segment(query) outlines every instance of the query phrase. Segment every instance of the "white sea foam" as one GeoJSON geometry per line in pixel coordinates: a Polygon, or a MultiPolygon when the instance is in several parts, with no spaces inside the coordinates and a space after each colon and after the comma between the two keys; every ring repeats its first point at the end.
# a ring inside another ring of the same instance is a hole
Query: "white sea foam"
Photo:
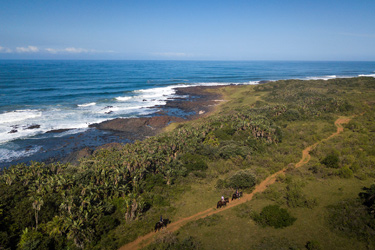
{"type": "Polygon", "coordinates": [[[118,101],[123,102],[124,102],[129,100],[133,98],[128,96],[121,97],[122,96],[114,98],[118,101]]]}
{"type": "Polygon", "coordinates": [[[41,146],[35,146],[30,149],[26,150],[13,150],[2,148],[0,148],[0,162],[10,162],[14,160],[16,160],[21,157],[27,157],[32,155],[39,151],[41,148],[41,146]]]}
{"type": "Polygon", "coordinates": [[[90,103],[88,103],[76,105],[79,107],[87,107],[96,105],[96,103],[94,102],[90,103]]]}
{"type": "Polygon", "coordinates": [[[38,110],[15,110],[17,111],[13,111],[0,114],[0,124],[7,123],[13,123],[23,121],[30,119],[37,118],[42,116],[42,112],[38,110]]]}
{"type": "Polygon", "coordinates": [[[375,74],[359,74],[361,75],[357,75],[360,77],[375,77],[375,74]]]}
{"type": "Polygon", "coordinates": [[[310,77],[306,77],[307,80],[328,80],[337,78],[341,78],[343,77],[338,77],[335,75],[328,75],[326,76],[318,76],[310,77]]]}

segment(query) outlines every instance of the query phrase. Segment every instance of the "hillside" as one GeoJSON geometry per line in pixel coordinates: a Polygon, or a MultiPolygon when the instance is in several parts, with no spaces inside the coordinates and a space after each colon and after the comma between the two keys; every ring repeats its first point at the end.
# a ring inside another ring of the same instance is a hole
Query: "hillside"
{"type": "Polygon", "coordinates": [[[309,81],[291,80],[273,82],[252,86],[226,86],[217,90],[226,100],[210,115],[194,121],[172,124],[162,134],[116,148],[97,151],[91,158],[81,160],[79,166],[57,163],[49,165],[34,162],[29,167],[22,164],[8,168],[0,177],[0,246],[4,248],[37,249],[116,249],[152,231],[161,214],[174,222],[214,208],[222,195],[230,196],[236,188],[250,195],[255,186],[271,175],[285,169],[265,191],[257,194],[249,201],[206,217],[193,219],[175,231],[163,229],[146,249],[250,249],[364,249],[373,247],[375,227],[373,196],[374,192],[375,142],[374,103],[375,97],[375,78],[359,78],[309,81]],[[312,146],[309,160],[302,166],[296,169],[296,165],[301,159],[301,151],[312,146]],[[339,117],[346,117],[348,122],[341,133],[331,137],[337,130],[335,123],[339,117]],[[284,216],[281,221],[270,220],[280,215],[284,216]]]}

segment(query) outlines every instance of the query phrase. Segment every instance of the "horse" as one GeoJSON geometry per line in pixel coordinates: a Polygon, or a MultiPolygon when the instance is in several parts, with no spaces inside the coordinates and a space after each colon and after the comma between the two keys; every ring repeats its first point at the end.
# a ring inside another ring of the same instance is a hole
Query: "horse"
{"type": "Polygon", "coordinates": [[[227,197],[223,200],[227,203],[229,203],[229,197],[227,197]]]}
{"type": "Polygon", "coordinates": [[[170,222],[170,220],[168,219],[163,219],[163,220],[161,223],[160,221],[155,224],[155,232],[158,231],[164,227],[166,228],[167,226],[170,222]]]}
{"type": "Polygon", "coordinates": [[[238,198],[242,197],[242,192],[237,193],[239,194],[235,193],[232,195],[232,200],[236,199],[240,199],[238,198]]]}
{"type": "Polygon", "coordinates": [[[227,205],[225,204],[228,203],[224,200],[225,201],[220,200],[219,202],[218,200],[217,207],[218,208],[220,208],[227,205]]]}

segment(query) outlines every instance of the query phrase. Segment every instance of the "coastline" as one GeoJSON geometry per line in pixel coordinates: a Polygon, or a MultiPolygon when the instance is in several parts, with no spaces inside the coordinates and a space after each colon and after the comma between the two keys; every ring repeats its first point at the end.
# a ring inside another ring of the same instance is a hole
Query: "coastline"
{"type": "MultiPolygon", "coordinates": [[[[221,85],[216,86],[202,86],[180,87],[175,88],[176,97],[169,98],[165,105],[150,107],[150,109],[158,109],[158,111],[151,115],[132,118],[119,118],[111,119],[98,123],[89,125],[89,129],[85,132],[67,136],[67,138],[63,138],[65,144],[58,151],[54,150],[45,150],[34,155],[23,159],[1,164],[0,168],[6,168],[12,165],[23,163],[27,164],[31,161],[39,161],[48,164],[57,162],[68,163],[74,165],[78,165],[81,158],[89,157],[97,150],[105,148],[120,148],[123,144],[132,143],[137,140],[143,140],[151,136],[154,136],[162,132],[170,124],[176,122],[183,122],[193,120],[208,114],[212,112],[216,106],[221,102],[221,95],[212,90],[225,87],[221,85]]],[[[57,133],[63,133],[68,130],[54,130],[46,132],[46,134],[57,133]]]]}
{"type": "MultiPolygon", "coordinates": [[[[151,136],[154,136],[164,131],[165,128],[170,124],[176,122],[184,122],[194,120],[211,113],[217,105],[221,102],[222,95],[217,93],[217,91],[208,91],[221,88],[226,86],[193,86],[189,87],[175,88],[177,97],[170,98],[165,105],[153,107],[161,109],[153,115],[148,117],[126,118],[117,118],[94,124],[90,124],[89,128],[94,128],[98,130],[114,132],[130,140],[129,144],[137,140],[143,140],[151,136]]],[[[77,164],[81,158],[88,157],[98,150],[105,148],[119,148],[124,144],[116,142],[103,144],[93,149],[85,147],[70,154],[62,159],[62,162],[66,163],[77,164]]]]}

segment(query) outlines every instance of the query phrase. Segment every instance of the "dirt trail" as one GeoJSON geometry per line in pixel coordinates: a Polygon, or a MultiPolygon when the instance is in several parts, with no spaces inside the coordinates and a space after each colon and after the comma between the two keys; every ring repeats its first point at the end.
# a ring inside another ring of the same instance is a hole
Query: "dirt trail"
{"type": "MultiPolygon", "coordinates": [[[[286,172],[287,168],[285,168],[268,177],[263,181],[255,187],[255,188],[250,194],[246,194],[240,199],[235,200],[230,202],[227,206],[219,209],[214,208],[210,208],[206,210],[185,218],[179,220],[168,225],[167,230],[171,232],[176,231],[188,222],[200,219],[226,210],[234,207],[251,200],[256,193],[264,192],[268,186],[272,184],[276,181],[276,177],[281,174],[286,172]]],[[[345,117],[339,117],[335,122],[336,128],[337,126],[337,131],[326,138],[306,148],[302,152],[302,157],[300,161],[295,165],[296,168],[300,167],[309,162],[311,157],[309,153],[314,148],[320,143],[329,139],[343,132],[343,128],[342,124],[348,123],[352,119],[345,117]]],[[[136,250],[146,246],[150,243],[153,238],[157,233],[151,232],[147,234],[138,238],[134,241],[127,244],[121,247],[120,250],[136,250]]]]}

